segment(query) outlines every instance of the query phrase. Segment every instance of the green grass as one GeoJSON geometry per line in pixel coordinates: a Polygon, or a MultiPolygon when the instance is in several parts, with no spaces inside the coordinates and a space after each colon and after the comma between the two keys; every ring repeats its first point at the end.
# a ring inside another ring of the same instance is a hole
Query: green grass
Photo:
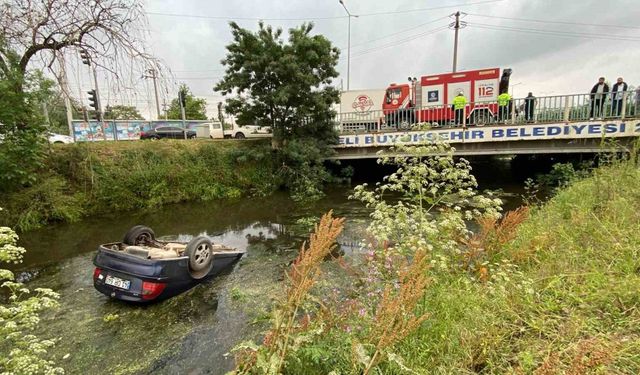
{"type": "Polygon", "coordinates": [[[0,196],[0,207],[6,208],[0,214],[0,224],[11,226],[23,231],[39,227],[55,221],[72,222],[84,216],[116,211],[153,208],[161,205],[185,201],[233,198],[245,195],[265,195],[274,190],[277,185],[273,173],[269,143],[260,141],[181,141],[80,143],[69,145],[55,145],[47,157],[46,165],[40,172],[35,185],[0,196]]]}
{"type": "Polygon", "coordinates": [[[421,328],[397,349],[407,365],[419,373],[448,374],[505,374],[510,373],[569,374],[639,374],[640,369],[640,171],[632,162],[598,168],[591,177],[576,182],[560,192],[543,206],[533,210],[531,217],[519,227],[517,237],[491,259],[492,263],[511,265],[508,271],[502,266],[490,266],[494,278],[485,284],[470,280],[468,276],[455,273],[436,278],[423,304],[431,316],[421,328]]]}

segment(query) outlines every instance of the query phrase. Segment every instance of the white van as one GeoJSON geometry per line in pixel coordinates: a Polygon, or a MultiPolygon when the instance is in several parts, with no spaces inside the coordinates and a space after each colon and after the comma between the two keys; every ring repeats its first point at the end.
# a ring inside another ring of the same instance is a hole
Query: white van
{"type": "Polygon", "coordinates": [[[214,122],[207,123],[208,127],[208,135],[203,134],[203,135],[198,134],[198,137],[208,137],[212,139],[234,138],[238,139],[253,138],[259,138],[272,137],[271,127],[266,127],[254,125],[249,125],[239,126],[234,124],[232,129],[228,130],[223,129],[223,127],[221,123],[217,121],[212,121],[214,122]]]}

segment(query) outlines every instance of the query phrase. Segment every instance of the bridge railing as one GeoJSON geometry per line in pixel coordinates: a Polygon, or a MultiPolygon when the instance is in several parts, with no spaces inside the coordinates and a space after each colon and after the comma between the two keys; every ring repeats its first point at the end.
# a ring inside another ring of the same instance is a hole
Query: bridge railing
{"type": "Polygon", "coordinates": [[[384,132],[393,131],[419,130],[428,127],[451,126],[477,126],[507,124],[550,123],[633,118],[640,118],[640,98],[632,91],[609,93],[599,96],[591,94],[579,94],[524,98],[514,98],[505,105],[501,106],[495,101],[472,102],[467,104],[464,109],[456,111],[452,106],[429,106],[391,111],[375,110],[377,111],[340,113],[336,117],[336,129],[341,133],[384,132]]]}

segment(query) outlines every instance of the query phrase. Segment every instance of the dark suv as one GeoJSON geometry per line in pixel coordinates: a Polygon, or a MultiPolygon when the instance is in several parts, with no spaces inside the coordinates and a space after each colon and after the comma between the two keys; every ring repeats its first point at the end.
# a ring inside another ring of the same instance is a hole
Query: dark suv
{"type": "MultiPolygon", "coordinates": [[[[140,132],[140,139],[159,139],[163,138],[174,139],[185,139],[185,130],[179,127],[165,126],[160,127],[156,127],[155,129],[145,130],[140,132]]],[[[193,130],[186,130],[186,138],[191,139],[196,138],[196,132],[193,130]]]]}

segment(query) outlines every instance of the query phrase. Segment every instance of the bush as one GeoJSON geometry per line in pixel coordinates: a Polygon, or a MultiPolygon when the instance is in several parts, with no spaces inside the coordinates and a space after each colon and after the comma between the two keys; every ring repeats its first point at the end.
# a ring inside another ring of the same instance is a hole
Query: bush
{"type": "Polygon", "coordinates": [[[206,142],[163,141],[159,142],[128,142],[93,144],[77,144],[54,147],[36,181],[31,187],[15,190],[1,197],[0,202],[9,208],[7,212],[0,216],[0,222],[25,230],[31,229],[53,221],[74,221],[83,216],[121,210],[146,209],[177,202],[199,200],[204,201],[253,194],[266,195],[278,187],[278,180],[273,172],[273,162],[264,150],[269,148],[266,142],[206,142]]]}
{"type": "MultiPolygon", "coordinates": [[[[9,297],[0,304],[0,373],[9,375],[18,374],[61,374],[65,372],[47,357],[47,349],[55,344],[55,340],[42,340],[31,333],[37,326],[40,320],[39,316],[44,311],[57,307],[59,295],[48,289],[40,288],[33,291],[26,288],[22,283],[16,282],[14,275],[10,270],[0,269],[0,277],[1,287],[9,297]]],[[[9,228],[0,226],[0,262],[17,264],[21,262],[26,249],[16,246],[18,236],[9,228]]]]}

